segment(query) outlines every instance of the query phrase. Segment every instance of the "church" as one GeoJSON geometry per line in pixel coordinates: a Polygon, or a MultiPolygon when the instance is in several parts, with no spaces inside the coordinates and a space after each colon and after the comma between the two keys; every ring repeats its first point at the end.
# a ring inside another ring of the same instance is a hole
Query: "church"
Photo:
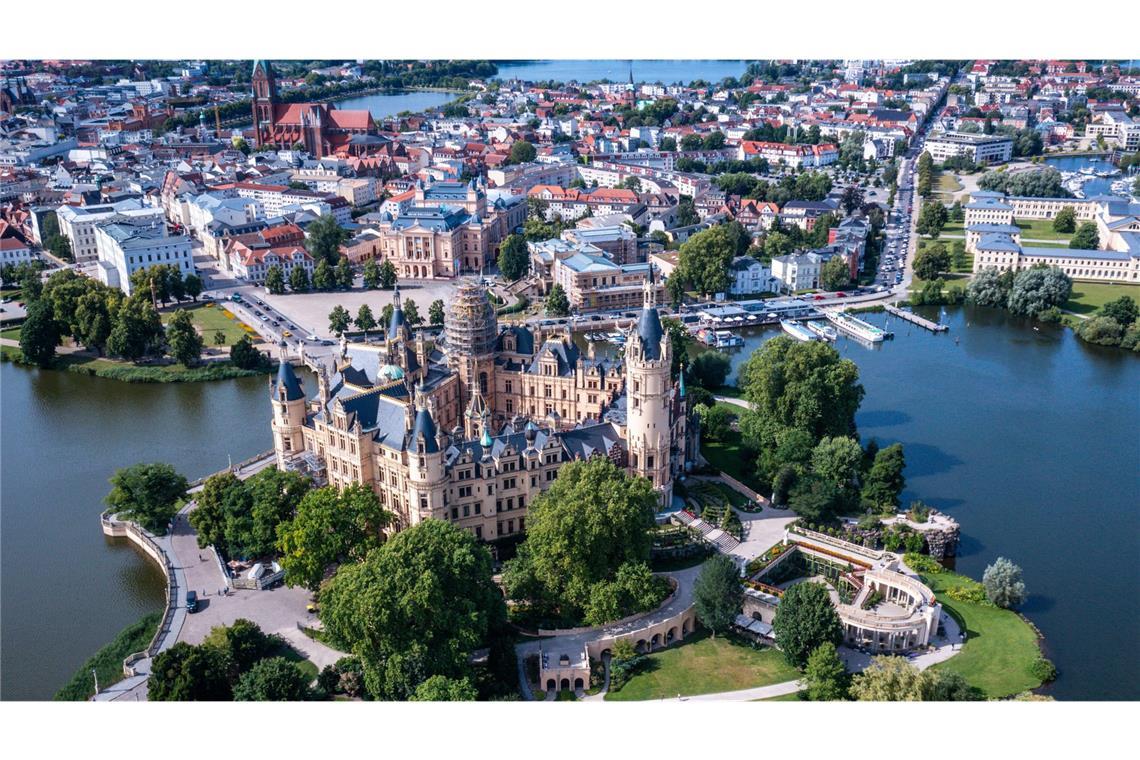
{"type": "Polygon", "coordinates": [[[306,472],[318,482],[343,487],[356,483],[369,485],[395,518],[392,530],[400,530],[430,518],[448,520],[482,540],[491,541],[525,532],[527,506],[556,479],[559,468],[567,462],[605,456],[631,475],[650,479],[663,507],[673,505],[673,485],[697,459],[699,430],[682,381],[671,381],[672,344],[657,312],[652,285],[646,286],[644,306],[628,333],[623,359],[584,356],[563,328],[556,332],[523,326],[499,326],[482,282],[462,282],[446,316],[443,334],[434,344],[406,323],[397,289],[392,314],[380,340],[342,344],[332,366],[319,366],[316,398],[309,399],[292,365],[283,361],[270,387],[274,444],[278,468],[306,472]]]}
{"type": "Polygon", "coordinates": [[[254,62],[252,74],[252,114],[256,147],[271,146],[286,150],[299,142],[305,151],[317,159],[333,155],[358,155],[357,147],[371,144],[367,137],[378,135],[371,113],[366,110],[337,110],[334,104],[308,103],[279,103],[274,73],[268,61],[259,60],[254,62]]]}

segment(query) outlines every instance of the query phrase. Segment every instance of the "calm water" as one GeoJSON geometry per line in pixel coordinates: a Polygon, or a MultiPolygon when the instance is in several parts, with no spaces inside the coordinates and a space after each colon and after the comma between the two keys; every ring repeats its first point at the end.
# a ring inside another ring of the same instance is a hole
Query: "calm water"
{"type": "Polygon", "coordinates": [[[422,91],[410,91],[397,93],[378,93],[335,101],[336,107],[341,110],[366,109],[370,111],[374,119],[381,119],[391,117],[405,111],[416,113],[443,105],[456,98],[454,93],[422,91]]]}
{"type": "MultiPolygon", "coordinates": [[[[552,80],[562,82],[576,81],[580,83],[604,80],[616,82],[628,82],[630,73],[630,60],[549,60],[523,63],[499,63],[498,79],[510,79],[515,78],[526,81],[545,81],[552,80]]],[[[727,77],[738,77],[743,74],[747,66],[746,61],[716,60],[634,60],[632,64],[634,80],[639,83],[686,84],[694,80],[701,79],[711,82],[718,82],[727,77]]]]}
{"type": "MultiPolygon", "coordinates": [[[[1099,171],[1114,169],[1113,165],[1102,158],[1098,161],[1093,161],[1090,157],[1076,156],[1049,158],[1044,163],[1061,171],[1075,172],[1085,167],[1091,167],[1099,171]]],[[[1111,186],[1113,182],[1121,179],[1122,175],[1118,174],[1107,178],[1097,177],[1083,184],[1082,191],[1086,199],[1100,195],[1121,195],[1112,192],[1111,186]]],[[[1126,194],[1120,197],[1127,197],[1126,194]]]]}
{"type": "MultiPolygon", "coordinates": [[[[956,517],[963,531],[957,570],[977,579],[999,555],[1021,564],[1031,598],[1022,610],[1044,632],[1048,652],[1062,674],[1050,692],[1059,699],[1140,699],[1140,594],[1140,508],[1140,359],[1126,352],[1083,344],[1069,330],[1032,327],[999,311],[964,307],[948,310],[949,333],[936,335],[891,319],[896,338],[873,350],[841,337],[837,349],[858,364],[866,395],[856,419],[862,439],[904,443],[907,485],[902,503],[918,498],[956,517]]],[[[776,328],[753,336],[733,356],[734,371],[759,344],[782,332],[776,328]]],[[[886,314],[861,315],[882,327],[886,314]]],[[[936,307],[924,315],[936,320],[936,307]]]]}
{"type": "Polygon", "coordinates": [[[63,372],[30,370],[7,363],[0,365],[2,416],[0,471],[0,588],[2,592],[0,695],[3,699],[49,699],[86,659],[122,629],[146,613],[162,609],[165,582],[159,570],[123,539],[106,539],[97,520],[114,469],[141,461],[167,461],[190,479],[227,467],[227,453],[237,462],[272,447],[265,380],[256,378],[197,384],[131,384],[63,372]]]}

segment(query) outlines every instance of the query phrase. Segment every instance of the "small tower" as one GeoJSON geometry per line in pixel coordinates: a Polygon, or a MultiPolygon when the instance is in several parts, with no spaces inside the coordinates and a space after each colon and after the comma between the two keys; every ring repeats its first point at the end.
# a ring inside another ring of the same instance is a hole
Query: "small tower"
{"type": "Polygon", "coordinates": [[[251,78],[252,88],[252,97],[251,104],[256,147],[261,147],[271,141],[271,137],[275,126],[275,108],[277,95],[274,75],[268,61],[258,60],[254,62],[251,78]]]}
{"type": "Polygon", "coordinates": [[[306,419],[306,399],[301,382],[288,360],[282,343],[280,363],[276,379],[270,383],[273,414],[271,426],[274,439],[274,447],[278,469],[286,469],[286,463],[302,453],[305,449],[303,430],[306,419]]]}
{"type": "Polygon", "coordinates": [[[411,525],[430,518],[436,510],[442,510],[445,479],[441,439],[421,384],[416,388],[414,401],[416,410],[408,441],[409,474],[408,513],[411,525]]]}
{"type": "Polygon", "coordinates": [[[631,474],[649,479],[660,495],[661,505],[668,505],[672,498],[672,477],[670,464],[671,432],[671,405],[672,385],[670,375],[672,352],[670,340],[662,325],[655,303],[656,286],[652,265],[644,289],[644,304],[636,324],[631,328],[626,347],[627,444],[630,452],[629,466],[631,474]]]}

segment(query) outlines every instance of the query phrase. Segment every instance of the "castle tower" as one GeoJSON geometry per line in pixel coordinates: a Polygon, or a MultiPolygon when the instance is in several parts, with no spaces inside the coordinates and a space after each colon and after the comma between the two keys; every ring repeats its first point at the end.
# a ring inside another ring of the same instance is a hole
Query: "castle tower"
{"type": "Polygon", "coordinates": [[[251,78],[252,84],[252,98],[251,105],[256,147],[260,147],[270,141],[275,125],[275,108],[277,95],[274,75],[268,61],[258,60],[254,62],[251,78]]]}
{"type": "Polygon", "coordinates": [[[663,505],[668,505],[672,498],[672,476],[670,464],[670,447],[671,433],[670,406],[672,387],[670,372],[672,353],[670,341],[661,323],[655,302],[656,288],[652,268],[644,288],[644,304],[637,323],[631,327],[626,346],[627,443],[630,451],[629,465],[631,474],[648,478],[658,492],[663,505]]]}
{"type": "MultiPolygon", "coordinates": [[[[415,402],[416,411],[408,442],[409,472],[408,516],[412,525],[432,517],[435,512],[443,510],[444,506],[443,500],[446,478],[443,462],[443,450],[440,444],[442,438],[437,431],[433,415],[420,385],[416,387],[415,402]]],[[[409,526],[395,526],[400,528],[409,526]]]]}
{"type": "Polygon", "coordinates": [[[276,379],[270,383],[273,414],[271,426],[274,440],[274,447],[278,469],[285,469],[286,463],[302,453],[305,449],[303,434],[303,428],[306,418],[306,398],[300,381],[286,357],[283,349],[280,363],[276,379]]]}
{"type": "Polygon", "coordinates": [[[473,400],[471,389],[477,386],[481,400],[497,419],[502,414],[496,402],[495,367],[495,348],[498,336],[498,326],[494,308],[487,295],[485,283],[468,279],[458,286],[454,299],[445,313],[446,348],[450,365],[459,374],[460,408],[468,408],[473,400]]]}

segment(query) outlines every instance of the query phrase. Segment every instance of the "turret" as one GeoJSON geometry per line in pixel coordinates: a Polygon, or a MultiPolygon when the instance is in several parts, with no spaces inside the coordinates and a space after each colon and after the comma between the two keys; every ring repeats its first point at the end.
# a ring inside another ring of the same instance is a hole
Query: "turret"
{"type": "Polygon", "coordinates": [[[441,438],[421,385],[417,387],[415,395],[415,414],[409,433],[407,447],[409,466],[409,515],[413,524],[432,516],[434,511],[443,509],[443,495],[445,484],[441,438]]]}
{"type": "Polygon", "coordinates": [[[306,418],[306,397],[301,383],[287,357],[282,342],[280,362],[276,379],[270,382],[271,400],[273,415],[271,426],[274,438],[274,448],[279,469],[284,469],[287,461],[292,459],[305,450],[303,431],[306,418]]]}
{"type": "Polygon", "coordinates": [[[670,374],[672,352],[670,340],[662,325],[655,303],[656,290],[652,265],[644,290],[644,304],[638,319],[630,331],[626,348],[627,442],[630,453],[629,467],[632,475],[649,478],[661,497],[661,504],[668,505],[672,497],[672,478],[670,464],[671,417],[670,400],[672,389],[670,374]]]}

